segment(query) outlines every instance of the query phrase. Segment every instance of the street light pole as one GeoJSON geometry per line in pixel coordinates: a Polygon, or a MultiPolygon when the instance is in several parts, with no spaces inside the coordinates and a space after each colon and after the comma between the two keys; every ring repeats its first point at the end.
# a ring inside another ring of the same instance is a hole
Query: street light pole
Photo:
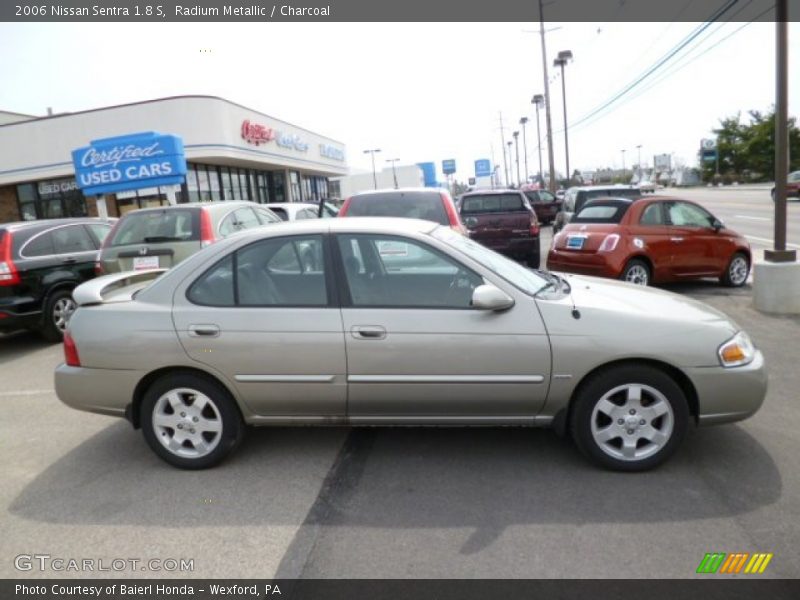
{"type": "Polygon", "coordinates": [[[509,166],[509,171],[507,181],[507,187],[513,187],[513,182],[511,181],[513,177],[512,158],[512,145],[513,143],[510,139],[507,143],[508,158],[509,166]]]}
{"type": "Polygon", "coordinates": [[[539,185],[543,185],[543,174],[542,157],[541,140],[540,127],[539,110],[544,101],[544,95],[538,94],[533,96],[531,101],[536,107],[537,137],[538,154],[539,164],[539,185]]]}
{"type": "Polygon", "coordinates": [[[625,179],[625,175],[626,171],[625,166],[625,154],[626,150],[622,148],[621,153],[622,151],[622,174],[623,180],[625,179]]]}
{"type": "Polygon", "coordinates": [[[386,162],[391,163],[392,167],[393,178],[394,186],[395,189],[398,189],[398,184],[395,166],[395,163],[401,159],[398,158],[395,158],[391,159],[387,159],[386,162]]]}
{"type": "Polygon", "coordinates": [[[510,178],[508,163],[506,159],[506,142],[504,136],[504,130],[502,116],[502,112],[500,112],[500,120],[501,142],[502,143],[501,148],[503,152],[504,178],[507,186],[508,185],[510,178]]]}
{"type": "Polygon", "coordinates": [[[524,158],[525,176],[526,174],[525,181],[528,184],[529,180],[528,155],[526,137],[526,124],[528,121],[528,117],[522,117],[520,120],[520,124],[522,125],[523,141],[524,158]]]}
{"type": "Polygon", "coordinates": [[[552,128],[550,108],[549,83],[547,66],[547,61],[544,24],[543,13],[542,0],[538,0],[540,19],[540,31],[542,52],[543,70],[545,110],[546,114],[546,126],[548,146],[549,176],[550,179],[549,186],[550,191],[555,194],[556,190],[556,186],[552,134],[552,128]]]}
{"type": "Polygon", "coordinates": [[[377,184],[375,164],[375,154],[382,151],[379,149],[369,149],[363,151],[365,155],[367,153],[371,154],[372,164],[372,169],[374,189],[377,189],[377,184]]]}
{"type": "Polygon", "coordinates": [[[517,187],[519,187],[521,181],[520,176],[519,151],[518,143],[519,131],[514,131],[512,135],[513,135],[515,147],[516,159],[516,179],[517,187]]]}
{"type": "Polygon", "coordinates": [[[567,50],[559,52],[557,57],[554,61],[554,66],[561,68],[562,92],[564,123],[566,171],[566,175],[568,183],[571,182],[571,173],[569,161],[568,131],[566,98],[565,79],[565,73],[564,68],[569,61],[573,58],[572,52],[567,50]]]}
{"type": "Polygon", "coordinates": [[[637,169],[639,176],[639,180],[640,182],[642,177],[641,160],[641,149],[642,145],[640,144],[636,146],[637,150],[637,169]]]}

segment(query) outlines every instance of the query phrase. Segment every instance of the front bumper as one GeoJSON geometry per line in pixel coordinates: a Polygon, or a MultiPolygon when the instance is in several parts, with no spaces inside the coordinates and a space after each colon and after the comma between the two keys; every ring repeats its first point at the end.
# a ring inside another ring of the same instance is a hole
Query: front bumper
{"type": "Polygon", "coordinates": [[[69,366],[62,363],[56,369],[54,378],[56,395],[64,404],[79,410],[124,418],[126,408],[132,401],[136,387],[146,373],[134,370],[96,369],[69,366]]]}
{"type": "Polygon", "coordinates": [[[760,351],[756,351],[756,355],[753,361],[747,365],[732,368],[714,367],[688,368],[683,369],[694,385],[699,398],[699,425],[705,425],[728,423],[743,420],[753,415],[761,407],[767,392],[767,383],[768,379],[763,356],[760,351]]]}

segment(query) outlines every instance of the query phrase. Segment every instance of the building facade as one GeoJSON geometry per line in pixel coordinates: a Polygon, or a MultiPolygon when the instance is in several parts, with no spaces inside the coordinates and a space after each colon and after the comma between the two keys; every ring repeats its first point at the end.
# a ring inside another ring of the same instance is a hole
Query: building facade
{"type": "Polygon", "coordinates": [[[78,112],[37,117],[0,112],[0,222],[79,216],[119,216],[133,209],[180,202],[243,199],[264,203],[296,201],[313,202],[330,196],[329,179],[347,174],[344,144],[218,97],[200,96],[180,96],[78,112]],[[138,190],[86,197],[77,186],[71,152],[93,140],[146,131],[177,135],[183,140],[187,165],[186,179],[181,185],[138,190]]]}

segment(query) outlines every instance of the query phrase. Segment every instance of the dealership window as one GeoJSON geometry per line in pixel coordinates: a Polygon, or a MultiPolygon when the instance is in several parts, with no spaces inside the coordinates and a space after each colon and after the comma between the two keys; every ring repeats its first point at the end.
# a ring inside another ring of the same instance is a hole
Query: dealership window
{"type": "Polygon", "coordinates": [[[222,193],[222,199],[229,200],[233,198],[233,191],[231,178],[230,171],[228,167],[220,167],[220,174],[222,193]]]}
{"type": "Polygon", "coordinates": [[[187,165],[186,184],[186,189],[188,193],[188,199],[181,198],[182,201],[196,202],[200,200],[200,195],[198,181],[198,170],[196,166],[190,164],[187,165]]]}
{"type": "Polygon", "coordinates": [[[270,189],[272,198],[270,202],[281,203],[286,201],[286,196],[285,177],[284,172],[275,172],[271,174],[272,183],[270,189]]]}
{"type": "Polygon", "coordinates": [[[78,188],[74,178],[57,179],[41,181],[34,184],[22,184],[17,186],[17,194],[20,216],[24,220],[31,220],[47,218],[70,217],[82,217],[88,214],[85,198],[78,188]]]}
{"type": "Polygon", "coordinates": [[[120,192],[116,193],[116,203],[119,216],[136,209],[163,206],[169,204],[165,189],[161,188],[144,188],[146,189],[120,192]]]}
{"type": "Polygon", "coordinates": [[[290,201],[295,202],[301,202],[303,198],[301,190],[300,180],[300,176],[299,172],[295,171],[289,171],[290,181],[290,201]]]}

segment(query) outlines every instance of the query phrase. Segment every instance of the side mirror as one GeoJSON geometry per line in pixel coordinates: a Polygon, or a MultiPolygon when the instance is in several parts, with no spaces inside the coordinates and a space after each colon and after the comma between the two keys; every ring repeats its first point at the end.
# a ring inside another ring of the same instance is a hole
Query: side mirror
{"type": "Polygon", "coordinates": [[[474,289],[472,297],[472,307],[481,310],[485,310],[498,311],[510,308],[514,305],[514,300],[507,294],[495,286],[488,284],[478,286],[474,289]]]}
{"type": "Polygon", "coordinates": [[[715,218],[714,218],[711,225],[713,229],[717,232],[721,230],[724,226],[724,225],[719,219],[715,218]]]}

